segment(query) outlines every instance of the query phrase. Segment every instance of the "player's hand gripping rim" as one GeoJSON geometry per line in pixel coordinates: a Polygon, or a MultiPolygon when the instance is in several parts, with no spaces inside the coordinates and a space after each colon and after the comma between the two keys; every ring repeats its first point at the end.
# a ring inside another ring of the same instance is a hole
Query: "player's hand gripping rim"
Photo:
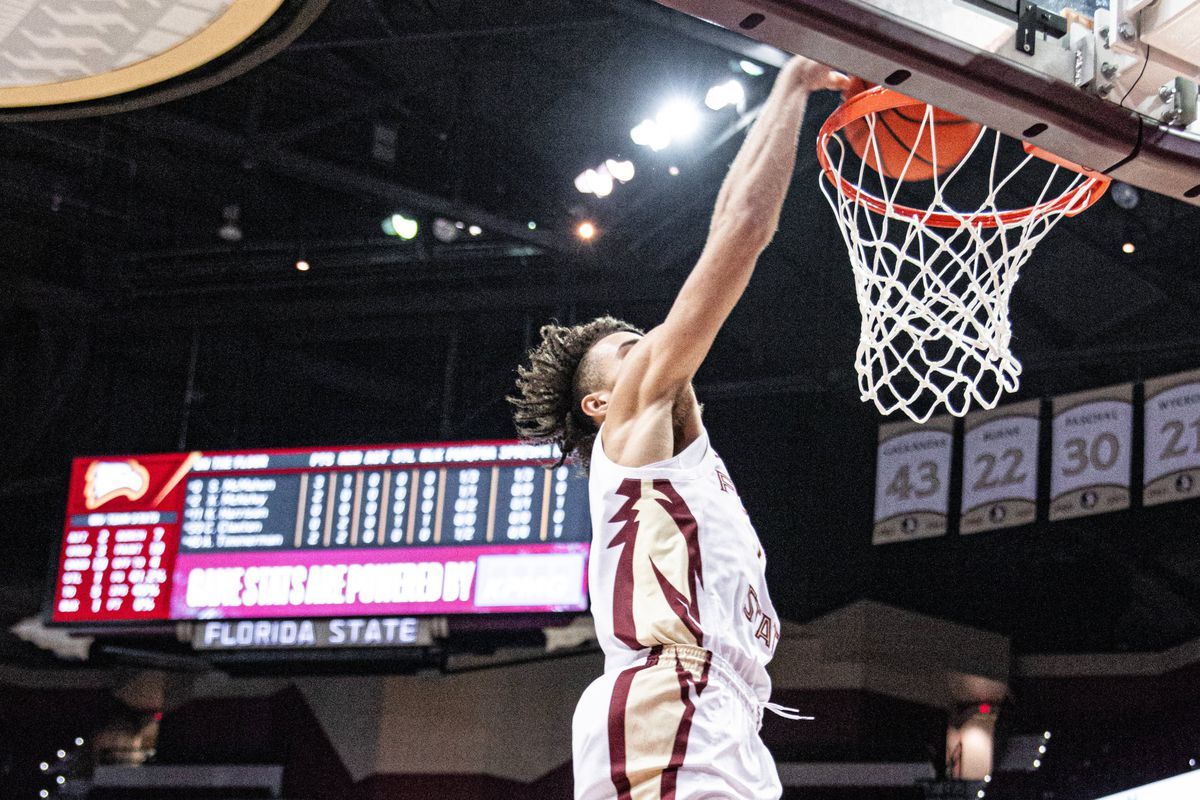
{"type": "Polygon", "coordinates": [[[827,66],[802,56],[793,56],[782,68],[778,79],[787,81],[790,87],[806,92],[821,90],[842,91],[850,85],[850,78],[844,74],[831,69],[827,66]]]}

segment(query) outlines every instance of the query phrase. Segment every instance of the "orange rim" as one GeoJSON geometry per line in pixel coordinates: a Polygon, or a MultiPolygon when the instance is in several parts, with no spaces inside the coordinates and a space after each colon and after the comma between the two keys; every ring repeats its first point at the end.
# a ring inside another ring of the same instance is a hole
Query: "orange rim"
{"type": "Polygon", "coordinates": [[[968,214],[960,216],[914,208],[895,203],[891,204],[851,183],[835,169],[829,157],[828,146],[833,136],[851,123],[873,113],[909,106],[926,104],[879,85],[844,101],[830,116],[820,130],[817,142],[817,156],[825,176],[843,196],[883,216],[898,216],[939,228],[956,228],[966,224],[982,227],[1008,226],[1023,222],[1031,217],[1063,212],[1068,216],[1075,216],[1095,203],[1106,192],[1111,179],[1107,176],[1051,154],[1027,142],[1022,142],[1026,153],[1083,175],[1088,180],[1079,187],[1069,190],[1056,198],[1023,208],[995,212],[968,214]]]}

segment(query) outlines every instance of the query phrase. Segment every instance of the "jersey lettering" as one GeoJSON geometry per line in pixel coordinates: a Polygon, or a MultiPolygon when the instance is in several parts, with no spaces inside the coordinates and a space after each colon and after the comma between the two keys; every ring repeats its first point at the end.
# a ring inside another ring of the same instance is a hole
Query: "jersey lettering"
{"type": "Polygon", "coordinates": [[[741,607],[742,613],[749,623],[755,626],[754,638],[762,641],[768,651],[772,651],[780,638],[779,627],[778,623],[763,610],[757,593],[753,587],[747,587],[747,596],[741,607]]]}
{"type": "Polygon", "coordinates": [[[756,616],[760,613],[760,604],[755,590],[752,587],[748,589],[747,603],[743,606],[742,611],[748,621],[753,621],[756,616]]]}
{"type": "Polygon", "coordinates": [[[755,634],[755,638],[762,640],[769,650],[773,645],[772,636],[773,626],[771,618],[764,615],[755,634]]]}

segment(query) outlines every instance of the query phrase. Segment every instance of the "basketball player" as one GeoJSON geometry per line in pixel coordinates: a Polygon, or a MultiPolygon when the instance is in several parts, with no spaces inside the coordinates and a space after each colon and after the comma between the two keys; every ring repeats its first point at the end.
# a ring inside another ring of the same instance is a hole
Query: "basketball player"
{"type": "Polygon", "coordinates": [[[691,382],[720,328],[745,289],[757,259],[773,236],[793,169],[799,128],[811,90],[844,88],[847,78],[805,58],[787,62],[720,188],[706,246],[663,323],[646,333],[609,316],[571,327],[546,325],[526,367],[519,367],[514,417],[520,434],[529,441],[553,441],[588,467],[593,535],[588,581],[598,638],[605,654],[605,673],[584,692],[572,720],[576,800],[644,800],[648,798],[779,798],[782,792],[773,760],[758,735],[764,706],[788,712],[769,703],[770,681],[765,669],[779,639],[779,624],[767,592],[763,551],[726,468],[709,443],[691,382]]]}

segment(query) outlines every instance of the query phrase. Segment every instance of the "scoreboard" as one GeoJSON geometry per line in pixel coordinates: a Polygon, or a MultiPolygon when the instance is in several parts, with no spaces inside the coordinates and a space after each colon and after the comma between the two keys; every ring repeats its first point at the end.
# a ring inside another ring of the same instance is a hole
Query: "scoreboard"
{"type": "Polygon", "coordinates": [[[579,611],[586,609],[586,567],[590,529],[586,479],[567,466],[551,467],[559,454],[552,446],[505,441],[276,450],[201,452],[74,459],[51,617],[55,623],[145,622],[194,619],[324,617],[503,612],[579,611]]]}

